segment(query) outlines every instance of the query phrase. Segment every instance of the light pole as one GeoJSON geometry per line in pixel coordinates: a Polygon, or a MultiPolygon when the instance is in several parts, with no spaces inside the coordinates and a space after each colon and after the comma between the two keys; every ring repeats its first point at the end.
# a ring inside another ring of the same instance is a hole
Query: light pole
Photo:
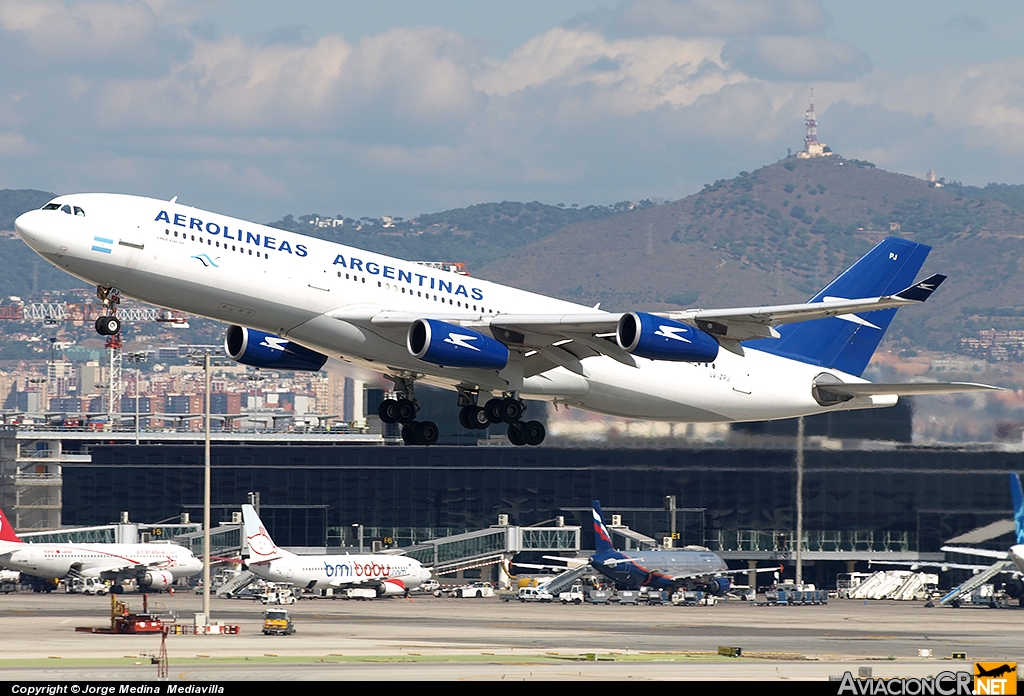
{"type": "MultiPolygon", "coordinates": [[[[211,364],[209,351],[202,354],[202,363],[204,371],[204,389],[205,393],[204,406],[204,459],[203,548],[204,556],[202,580],[203,584],[203,613],[207,626],[210,622],[210,569],[211,487],[210,419],[210,403],[211,381],[210,370],[211,364]]],[[[198,355],[193,355],[193,365],[198,362],[198,355]]]]}

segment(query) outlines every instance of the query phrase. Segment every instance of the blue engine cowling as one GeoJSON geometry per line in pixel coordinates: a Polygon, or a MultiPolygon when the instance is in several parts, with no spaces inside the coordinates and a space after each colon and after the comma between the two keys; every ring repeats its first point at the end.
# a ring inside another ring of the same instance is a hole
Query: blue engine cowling
{"type": "Polygon", "coordinates": [[[729,579],[725,577],[719,577],[708,581],[707,588],[709,592],[717,596],[724,596],[729,590],[731,586],[731,583],[729,579]]]}
{"type": "Polygon", "coordinates": [[[690,325],[642,312],[632,312],[623,315],[619,321],[616,332],[616,339],[619,346],[628,353],[651,359],[688,362],[713,362],[718,355],[719,344],[712,336],[690,325]]]}
{"type": "Polygon", "coordinates": [[[269,368],[294,371],[306,371],[315,372],[322,368],[327,360],[327,356],[270,333],[233,325],[228,328],[225,338],[225,352],[232,359],[245,365],[262,368],[269,368]]]}
{"type": "Polygon", "coordinates": [[[427,362],[449,367],[500,370],[507,365],[509,358],[508,348],[499,341],[476,331],[433,319],[417,319],[410,326],[407,337],[407,347],[412,355],[427,362]]]}

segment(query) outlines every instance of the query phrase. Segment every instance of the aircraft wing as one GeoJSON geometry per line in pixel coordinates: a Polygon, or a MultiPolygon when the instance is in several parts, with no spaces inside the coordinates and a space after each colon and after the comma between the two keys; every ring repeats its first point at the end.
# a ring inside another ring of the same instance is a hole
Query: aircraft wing
{"type": "Polygon", "coordinates": [[[720,576],[726,576],[747,574],[751,572],[759,573],[768,572],[783,572],[783,567],[781,566],[775,566],[752,569],[745,569],[725,570],[709,572],[708,571],[694,572],[672,576],[671,580],[675,582],[694,579],[708,577],[709,575],[720,576]]]}
{"type": "MultiPolygon", "coordinates": [[[[143,571],[153,566],[159,565],[163,560],[154,560],[146,563],[120,562],[113,562],[100,566],[93,565],[79,569],[79,574],[84,577],[97,577],[106,580],[111,580],[116,581],[120,579],[143,571]]],[[[75,564],[71,567],[80,566],[82,564],[75,564]]]]}
{"type": "Polygon", "coordinates": [[[885,566],[895,566],[906,567],[915,571],[921,568],[935,568],[944,571],[950,569],[955,569],[977,571],[985,570],[991,566],[984,565],[949,563],[930,561],[925,562],[919,561],[902,561],[870,560],[868,562],[869,568],[874,565],[885,566]]]}
{"type": "MultiPolygon", "coordinates": [[[[421,318],[430,318],[480,330],[488,329],[500,341],[532,348],[560,347],[569,341],[579,343],[597,353],[604,354],[629,364],[633,359],[608,337],[614,333],[623,314],[597,311],[569,314],[502,314],[468,319],[463,315],[432,314],[428,316],[405,312],[381,311],[375,307],[341,308],[328,314],[332,317],[382,330],[404,330],[414,321],[421,318]]],[[[860,299],[826,298],[821,302],[768,306],[705,310],[701,309],[656,313],[667,318],[689,323],[722,340],[735,342],[759,338],[778,337],[772,326],[838,316],[851,316],[851,321],[867,322],[856,314],[920,303],[926,300],[945,279],[944,275],[934,275],[893,295],[860,299]]]]}
{"type": "Polygon", "coordinates": [[[852,322],[871,324],[866,320],[852,315],[924,302],[947,277],[937,273],[893,295],[870,298],[851,299],[827,297],[821,302],[755,307],[706,310],[700,309],[666,313],[668,318],[691,322],[701,329],[715,336],[736,341],[760,338],[777,338],[778,334],[770,328],[778,325],[839,316],[849,317],[852,322]]]}
{"type": "Polygon", "coordinates": [[[1000,559],[1004,560],[1009,558],[1008,553],[1004,552],[986,549],[966,547],[944,546],[940,550],[949,553],[957,553],[982,557],[1000,559]]]}

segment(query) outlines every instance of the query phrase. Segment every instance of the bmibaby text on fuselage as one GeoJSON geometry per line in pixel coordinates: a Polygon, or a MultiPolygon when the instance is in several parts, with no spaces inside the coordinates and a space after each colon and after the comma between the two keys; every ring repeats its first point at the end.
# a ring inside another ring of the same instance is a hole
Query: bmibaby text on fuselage
{"type": "Polygon", "coordinates": [[[110,316],[96,323],[100,333],[117,331],[116,302],[121,293],[154,304],[231,323],[226,342],[231,356],[247,365],[318,370],[328,355],[387,374],[395,383],[398,399],[382,404],[381,418],[406,424],[407,443],[436,441],[436,425],[417,422],[414,384],[418,381],[459,390],[462,425],[473,429],[506,422],[514,444],[537,444],[545,436],[540,422],[523,420],[523,398],[541,399],[624,417],[691,422],[721,422],[775,419],[835,410],[889,406],[902,394],[979,390],[984,385],[869,385],[859,376],[898,307],[926,300],[944,277],[913,283],[930,247],[905,240],[887,239],[807,303],[739,309],[612,313],[168,202],[114,194],[78,194],[58,197],[41,210],[27,212],[16,220],[17,232],[37,253],[69,273],[96,285],[110,316]],[[482,407],[477,398],[493,395],[482,407]]]}

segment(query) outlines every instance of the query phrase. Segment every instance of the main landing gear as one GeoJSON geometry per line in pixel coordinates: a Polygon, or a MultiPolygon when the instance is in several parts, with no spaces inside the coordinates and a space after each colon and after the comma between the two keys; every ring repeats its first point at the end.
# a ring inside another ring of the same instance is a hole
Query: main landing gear
{"type": "Polygon", "coordinates": [[[121,332],[121,320],[116,316],[117,308],[120,302],[120,291],[115,288],[99,286],[97,286],[97,296],[102,302],[104,310],[104,314],[96,319],[95,325],[95,329],[97,333],[103,336],[114,336],[121,332]]]}
{"type": "Polygon", "coordinates": [[[545,439],[546,431],[542,423],[535,421],[522,422],[521,417],[527,408],[522,400],[512,394],[501,398],[493,398],[487,401],[482,408],[473,401],[462,406],[459,417],[461,426],[468,429],[487,429],[491,424],[508,423],[508,438],[513,445],[520,446],[526,445],[537,446],[545,439]]]}
{"type": "Polygon", "coordinates": [[[402,424],[402,440],[409,445],[432,445],[437,442],[439,435],[438,425],[431,421],[419,421],[415,420],[419,407],[415,399],[412,379],[388,376],[395,384],[395,393],[400,398],[383,400],[378,409],[378,414],[382,422],[387,424],[398,423],[402,424]]]}

